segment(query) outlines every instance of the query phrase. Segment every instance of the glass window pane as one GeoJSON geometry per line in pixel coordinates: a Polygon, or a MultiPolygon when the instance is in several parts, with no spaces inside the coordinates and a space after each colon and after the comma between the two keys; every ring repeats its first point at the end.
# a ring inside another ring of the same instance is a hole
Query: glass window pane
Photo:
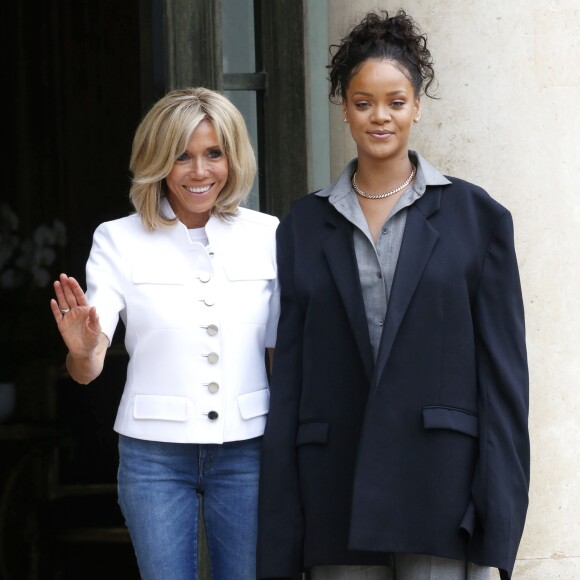
{"type": "MultiPolygon", "coordinates": [[[[246,123],[256,158],[258,158],[258,149],[257,128],[258,130],[256,93],[253,91],[224,91],[224,95],[233,102],[241,112],[246,123]]],[[[257,175],[256,177],[246,206],[252,209],[259,210],[259,185],[257,175]]]]}
{"type": "Polygon", "coordinates": [[[254,13],[253,0],[222,0],[222,35],[223,73],[255,73],[254,13]]]}
{"type": "Polygon", "coordinates": [[[323,188],[331,181],[330,160],[330,140],[328,86],[326,66],[328,61],[328,0],[307,0],[305,5],[306,11],[307,42],[306,46],[307,80],[307,115],[308,187],[310,191],[323,188]]]}

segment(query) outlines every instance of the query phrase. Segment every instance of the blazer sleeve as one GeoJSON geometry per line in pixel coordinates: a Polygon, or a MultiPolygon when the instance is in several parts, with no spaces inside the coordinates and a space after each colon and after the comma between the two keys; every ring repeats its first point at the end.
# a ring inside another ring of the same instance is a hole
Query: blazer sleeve
{"type": "Polygon", "coordinates": [[[258,542],[257,551],[257,578],[285,578],[300,579],[302,566],[303,519],[298,477],[296,442],[298,412],[301,390],[303,314],[296,295],[294,272],[295,267],[292,219],[287,217],[277,229],[277,258],[281,297],[281,309],[271,382],[270,408],[263,440],[260,481],[258,542]]]}
{"type": "Polygon", "coordinates": [[[530,448],[528,427],[529,385],[525,335],[524,309],[518,267],[514,245],[513,223],[511,215],[507,210],[498,221],[486,252],[474,306],[480,426],[480,451],[472,492],[478,520],[483,529],[480,548],[484,559],[500,561],[500,573],[503,580],[510,578],[523,531],[527,511],[530,470],[530,448]]]}
{"type": "Polygon", "coordinates": [[[123,285],[123,280],[126,275],[124,271],[124,260],[122,256],[111,227],[108,223],[102,223],[94,232],[92,245],[86,268],[86,275],[87,289],[86,294],[89,304],[96,307],[102,331],[108,338],[110,344],[118,323],[120,314],[125,308],[125,301],[123,285]]]}

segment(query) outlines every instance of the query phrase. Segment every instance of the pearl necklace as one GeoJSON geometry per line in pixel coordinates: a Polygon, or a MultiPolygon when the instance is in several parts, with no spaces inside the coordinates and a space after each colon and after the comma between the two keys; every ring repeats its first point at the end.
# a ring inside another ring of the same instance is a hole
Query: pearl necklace
{"type": "Polygon", "coordinates": [[[380,199],[388,197],[406,188],[411,182],[414,178],[416,173],[416,168],[413,164],[411,173],[407,179],[403,183],[397,187],[391,190],[381,194],[369,194],[359,189],[356,182],[356,171],[352,177],[352,186],[357,195],[369,199],[380,199]]]}

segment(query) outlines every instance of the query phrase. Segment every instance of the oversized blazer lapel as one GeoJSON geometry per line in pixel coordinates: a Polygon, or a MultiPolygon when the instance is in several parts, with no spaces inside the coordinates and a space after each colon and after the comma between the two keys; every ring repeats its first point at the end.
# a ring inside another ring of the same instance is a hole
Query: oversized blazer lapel
{"type": "Polygon", "coordinates": [[[429,221],[430,216],[439,210],[442,186],[433,186],[428,188],[424,195],[409,207],[403,238],[395,272],[387,309],[372,385],[377,385],[389,358],[400,324],[402,320],[439,236],[439,232],[433,227],[429,221]]]}
{"type": "Polygon", "coordinates": [[[328,205],[331,210],[327,219],[327,228],[328,234],[323,243],[323,249],[333,277],[344,305],[361,356],[368,380],[370,381],[373,373],[373,363],[370,339],[354,249],[352,226],[346,219],[328,205]]]}

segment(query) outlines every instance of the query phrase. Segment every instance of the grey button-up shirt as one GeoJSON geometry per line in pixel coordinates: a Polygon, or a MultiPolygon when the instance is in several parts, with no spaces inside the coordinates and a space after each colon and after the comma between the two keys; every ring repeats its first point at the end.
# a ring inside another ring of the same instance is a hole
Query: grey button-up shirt
{"type": "Polygon", "coordinates": [[[375,243],[355,192],[352,188],[351,179],[357,165],[357,159],[353,159],[333,185],[320,191],[316,195],[329,197],[329,202],[347,219],[354,225],[353,232],[354,245],[374,360],[376,359],[381,337],[396,266],[402,241],[409,207],[425,193],[426,186],[447,184],[451,182],[446,178],[417,152],[409,151],[410,160],[418,167],[413,186],[404,191],[383,225],[375,243]]]}

